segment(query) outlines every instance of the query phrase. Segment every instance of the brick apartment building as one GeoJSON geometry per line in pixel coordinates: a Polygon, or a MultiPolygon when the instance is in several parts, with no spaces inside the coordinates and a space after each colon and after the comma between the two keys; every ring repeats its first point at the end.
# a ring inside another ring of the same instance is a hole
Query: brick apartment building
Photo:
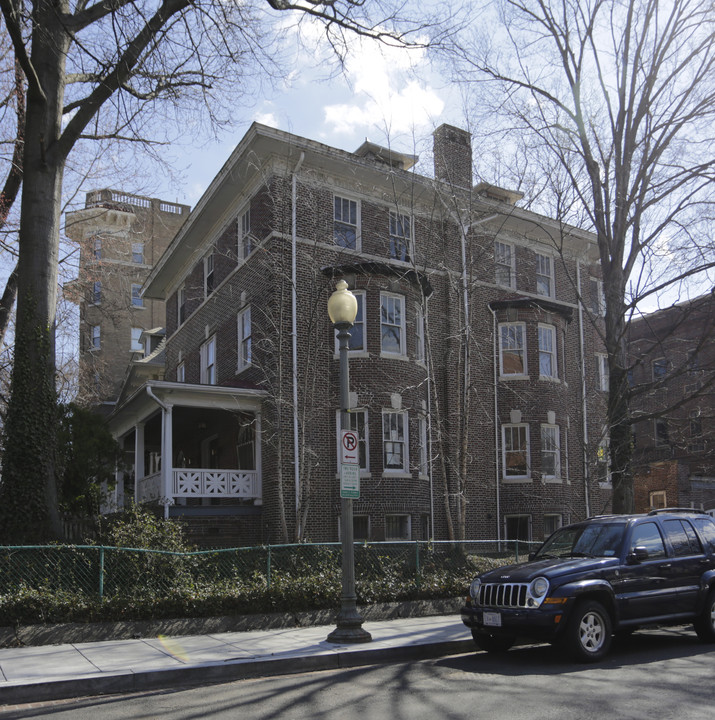
{"type": "Polygon", "coordinates": [[[632,367],[630,375],[634,395],[631,402],[634,439],[634,486],[636,511],[643,511],[666,506],[682,506],[709,510],[715,507],[715,293],[710,292],[691,301],[679,303],[631,321],[629,329],[629,345],[632,367]]]}
{"type": "Polygon", "coordinates": [[[109,425],[124,447],[132,470],[118,477],[118,493],[163,506],[166,516],[185,518],[198,544],[220,546],[305,539],[337,541],[340,513],[338,451],[338,365],[336,339],[325,308],[337,280],[345,279],[358,300],[358,314],[350,342],[351,427],[360,437],[361,495],[354,503],[356,539],[542,538],[558,525],[609,509],[610,487],[604,456],[604,390],[597,328],[602,308],[597,250],[591,235],[517,207],[520,195],[472,180],[471,138],[467,132],[443,124],[434,134],[434,178],[415,173],[416,158],[367,142],[352,153],[254,123],[149,274],[142,298],[166,306],[165,338],[153,359],[164,371],[156,380],[145,362],[131,366],[109,425]]]}
{"type": "Polygon", "coordinates": [[[129,365],[151,353],[157,332],[162,332],[165,325],[165,303],[142,297],[141,289],[151,269],[161,256],[189,214],[189,206],[108,190],[100,190],[87,194],[84,208],[67,214],[65,228],[67,235],[78,245],[80,254],[78,278],[65,288],[65,293],[78,304],[80,317],[79,370],[79,400],[99,408],[108,415],[114,408],[129,365]],[[150,338],[142,334],[155,329],[150,338]]]}

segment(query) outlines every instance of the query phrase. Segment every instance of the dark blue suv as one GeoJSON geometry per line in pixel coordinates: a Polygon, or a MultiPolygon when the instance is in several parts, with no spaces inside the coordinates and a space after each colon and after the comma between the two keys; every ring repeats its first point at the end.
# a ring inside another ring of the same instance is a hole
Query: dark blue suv
{"type": "Polygon", "coordinates": [[[560,528],[525,563],[504,567],[484,573],[474,580],[461,615],[479,648],[491,652],[507,651],[519,637],[561,644],[574,659],[584,662],[598,661],[607,653],[614,633],[625,634],[641,626],[693,623],[698,637],[705,642],[715,642],[715,521],[708,514],[692,510],[664,509],[645,515],[619,515],[596,517],[560,528]]]}

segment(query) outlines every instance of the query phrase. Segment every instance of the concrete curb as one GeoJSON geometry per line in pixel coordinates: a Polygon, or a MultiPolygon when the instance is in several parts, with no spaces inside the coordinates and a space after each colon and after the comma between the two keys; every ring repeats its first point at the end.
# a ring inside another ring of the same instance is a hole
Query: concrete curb
{"type": "MultiPolygon", "coordinates": [[[[0,648],[80,643],[152,637],[159,635],[172,636],[316,626],[321,625],[332,625],[335,621],[336,611],[332,609],[302,612],[228,616],[222,617],[168,619],[157,620],[93,623],[75,623],[0,627],[0,648]]],[[[358,608],[365,621],[387,620],[422,616],[458,614],[463,601],[462,597],[447,599],[385,603],[363,606],[358,608]]]]}
{"type": "Polygon", "coordinates": [[[469,639],[384,648],[349,650],[294,657],[259,660],[238,660],[161,670],[150,670],[143,672],[124,671],[98,676],[34,682],[7,686],[0,689],[0,705],[8,705],[57,700],[68,698],[149,691],[171,687],[226,682],[242,679],[275,676],[322,670],[333,670],[371,665],[380,662],[400,662],[440,657],[475,651],[473,641],[469,639]]]}

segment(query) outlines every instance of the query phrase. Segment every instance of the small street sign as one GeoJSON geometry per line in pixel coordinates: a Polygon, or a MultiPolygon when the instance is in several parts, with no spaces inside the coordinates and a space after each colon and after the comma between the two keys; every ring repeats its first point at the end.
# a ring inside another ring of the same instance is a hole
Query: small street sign
{"type": "Polygon", "coordinates": [[[340,481],[340,494],[341,498],[350,499],[359,499],[360,495],[360,469],[358,464],[354,463],[343,463],[341,466],[340,481]]]}
{"type": "Polygon", "coordinates": [[[343,430],[341,434],[341,464],[359,464],[359,448],[358,435],[355,431],[343,430]]]}

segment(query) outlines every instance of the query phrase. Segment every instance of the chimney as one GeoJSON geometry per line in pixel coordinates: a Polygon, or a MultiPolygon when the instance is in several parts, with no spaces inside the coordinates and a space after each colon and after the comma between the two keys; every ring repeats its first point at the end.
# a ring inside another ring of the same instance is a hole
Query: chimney
{"type": "Polygon", "coordinates": [[[472,160],[471,133],[451,125],[443,124],[433,134],[434,171],[436,179],[463,188],[472,188],[472,160]]]}

